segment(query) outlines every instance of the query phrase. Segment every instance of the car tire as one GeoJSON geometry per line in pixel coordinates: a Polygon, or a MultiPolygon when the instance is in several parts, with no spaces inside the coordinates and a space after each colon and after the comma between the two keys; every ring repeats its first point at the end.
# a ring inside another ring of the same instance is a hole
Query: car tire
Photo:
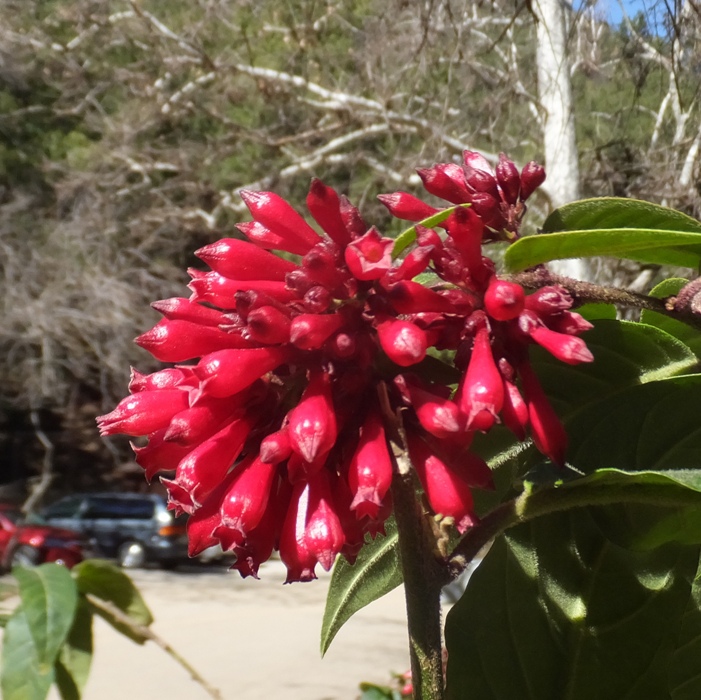
{"type": "Polygon", "coordinates": [[[15,566],[32,567],[36,566],[41,563],[41,552],[35,548],[28,545],[24,545],[16,548],[13,552],[10,558],[10,566],[13,567],[15,566]]]}
{"type": "Polygon", "coordinates": [[[145,567],[146,562],[146,551],[144,547],[141,543],[134,541],[128,541],[119,546],[117,553],[117,563],[123,568],[128,569],[145,567]]]}

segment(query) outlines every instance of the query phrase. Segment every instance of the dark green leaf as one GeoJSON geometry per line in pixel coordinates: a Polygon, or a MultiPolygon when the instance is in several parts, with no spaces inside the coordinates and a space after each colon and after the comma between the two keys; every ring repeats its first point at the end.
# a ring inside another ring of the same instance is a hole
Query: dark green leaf
{"type": "Polygon", "coordinates": [[[669,546],[651,551],[633,551],[611,541],[586,508],[547,516],[510,530],[508,536],[499,538],[472,577],[463,596],[446,617],[446,642],[448,650],[447,697],[451,700],[513,700],[540,700],[547,698],[614,700],[645,698],[661,700],[669,697],[668,672],[676,649],[679,626],[690,595],[690,583],[697,569],[699,547],[669,546]]]}
{"type": "Polygon", "coordinates": [[[21,605],[15,611],[7,623],[4,633],[2,648],[2,663],[0,671],[0,685],[3,700],[44,700],[54,679],[53,665],[40,662],[28,621],[24,610],[21,605]]]}
{"type": "Polygon", "coordinates": [[[681,622],[680,633],[670,667],[670,700],[697,700],[701,695],[701,673],[699,673],[699,660],[701,656],[701,565],[692,585],[691,594],[681,622]]]}
{"type": "Polygon", "coordinates": [[[62,648],[55,665],[55,681],[63,700],[80,700],[86,682],[88,677],[93,654],[92,611],[85,599],[81,599],[78,604],[73,624],[65,643],[62,648]]]}
{"type": "MultiPolygon", "coordinates": [[[[701,358],[701,331],[693,326],[660,313],[648,310],[642,310],[641,321],[661,329],[688,345],[698,358],[701,358]]],[[[663,299],[677,294],[680,289],[687,284],[688,280],[680,278],[671,278],[659,284],[650,292],[650,296],[663,299]]]]}
{"type": "MultiPolygon", "coordinates": [[[[79,591],[84,594],[91,594],[114,606],[119,610],[129,616],[136,625],[148,626],[153,622],[153,618],[140,593],[131,580],[122,570],[108,562],[100,560],[87,560],[74,567],[73,571],[79,591]]],[[[95,611],[116,629],[137,643],[143,644],[146,640],[144,636],[121,622],[117,617],[102,609],[95,607],[95,611]]]]}
{"type": "Polygon", "coordinates": [[[335,635],[354,613],[392,590],[402,583],[396,526],[393,519],[388,519],[385,524],[386,536],[379,535],[372,541],[363,546],[354,565],[350,565],[345,559],[339,557],[333,569],[322,625],[321,640],[321,649],[322,655],[327,651],[335,635]]]}
{"type": "Polygon", "coordinates": [[[510,270],[517,271],[551,260],[602,255],[611,255],[648,263],[667,264],[698,269],[701,259],[701,223],[679,212],[646,202],[631,199],[602,198],[579,201],[562,207],[551,214],[544,223],[542,234],[524,237],[508,248],[505,254],[505,263],[510,270]]]}
{"type": "Polygon", "coordinates": [[[37,658],[41,664],[52,665],[72,625],[78,599],[75,583],[67,569],[59,564],[44,564],[35,568],[15,567],[12,572],[18,582],[22,606],[35,645],[37,658]]]}
{"type": "Polygon", "coordinates": [[[360,685],[361,695],[359,700],[400,700],[400,693],[386,686],[380,686],[368,683],[361,683],[360,685]]]}

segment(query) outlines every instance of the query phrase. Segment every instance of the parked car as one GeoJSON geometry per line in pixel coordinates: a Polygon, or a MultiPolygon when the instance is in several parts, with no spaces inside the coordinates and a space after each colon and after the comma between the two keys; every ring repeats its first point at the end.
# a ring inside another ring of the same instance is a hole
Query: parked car
{"type": "Polygon", "coordinates": [[[17,565],[32,566],[47,562],[59,562],[71,567],[82,561],[85,556],[88,544],[81,534],[75,531],[25,520],[20,508],[16,505],[7,503],[0,503],[0,569],[6,571],[17,565]]]}
{"type": "Polygon", "coordinates": [[[40,514],[48,523],[76,530],[91,540],[100,556],[116,559],[121,566],[127,568],[138,568],[153,562],[164,568],[171,568],[187,560],[186,516],[176,516],[168,509],[165,497],[153,494],[103,493],[83,493],[65,497],[44,509],[40,514]]]}

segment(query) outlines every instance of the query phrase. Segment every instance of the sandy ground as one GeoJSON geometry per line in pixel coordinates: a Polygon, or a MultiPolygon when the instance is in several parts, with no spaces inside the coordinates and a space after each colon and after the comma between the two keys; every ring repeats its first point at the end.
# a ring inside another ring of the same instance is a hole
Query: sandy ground
{"type": "MultiPolygon", "coordinates": [[[[320,659],[319,636],[329,578],[326,573],[316,582],[283,586],[284,568],[276,560],[261,567],[261,580],[241,579],[237,573],[214,569],[168,572],[149,570],[129,572],[155,616],[154,630],[184,656],[228,700],[352,700],[359,695],[358,684],[362,681],[388,683],[392,671],[402,672],[409,667],[403,591],[401,587],[356,614],[339,632],[324,659],[320,659]]],[[[203,700],[209,697],[174,660],[151,642],[141,647],[115,633],[103,620],[95,620],[95,655],[83,700],[203,700]]],[[[52,690],[49,698],[57,700],[59,696],[52,690]]]]}

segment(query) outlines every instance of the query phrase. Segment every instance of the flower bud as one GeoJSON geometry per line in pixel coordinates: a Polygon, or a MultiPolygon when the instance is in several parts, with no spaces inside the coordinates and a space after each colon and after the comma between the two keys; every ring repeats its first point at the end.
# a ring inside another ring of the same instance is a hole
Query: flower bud
{"type": "Polygon", "coordinates": [[[378,199],[390,212],[394,217],[399,219],[417,222],[435,215],[439,210],[429,205],[410,194],[405,192],[399,191],[388,194],[382,194],[378,195],[378,199]]]}
{"type": "Polygon", "coordinates": [[[260,222],[269,229],[294,245],[301,244],[306,244],[308,250],[320,241],[320,237],[316,232],[292,206],[278,195],[272,192],[241,190],[239,193],[255,220],[260,222]]]}
{"type": "Polygon", "coordinates": [[[164,317],[170,320],[181,320],[199,324],[200,325],[217,327],[222,321],[222,312],[212,308],[201,305],[186,298],[171,298],[154,302],[150,305],[165,316],[164,317]]]}
{"type": "Polygon", "coordinates": [[[203,261],[219,274],[234,280],[257,280],[261,279],[283,281],[287,273],[298,268],[295,264],[266,251],[251,243],[231,238],[225,238],[195,251],[195,255],[203,261]]]}
{"type": "Polygon", "coordinates": [[[150,330],[135,339],[135,343],[152,354],[157,359],[163,362],[181,362],[220,350],[250,347],[250,343],[237,333],[228,333],[214,327],[201,325],[187,321],[162,319],[150,330]]]}
{"type": "Polygon", "coordinates": [[[339,196],[333,188],[327,186],[316,178],[312,178],[310,189],[306,200],[307,206],[314,219],[335,243],[342,247],[348,244],[351,238],[341,215],[339,196]]]}
{"type": "Polygon", "coordinates": [[[167,426],[174,415],[188,407],[189,403],[188,391],[175,388],[157,391],[144,391],[127,397],[118,403],[115,409],[109,413],[98,417],[97,422],[101,437],[119,433],[134,436],[147,435],[167,426]]]}
{"type": "Polygon", "coordinates": [[[518,284],[504,280],[500,280],[496,277],[492,277],[484,296],[484,307],[489,316],[499,321],[506,321],[516,318],[523,311],[525,302],[525,293],[523,288],[518,284]]]}
{"type": "Polygon", "coordinates": [[[492,174],[492,168],[490,164],[480,152],[465,150],[463,153],[463,161],[465,166],[492,174]]]}
{"type": "Polygon", "coordinates": [[[183,445],[189,445],[193,446],[206,439],[219,430],[224,423],[232,421],[236,415],[240,413],[251,396],[251,391],[245,391],[235,396],[221,399],[204,396],[194,405],[176,414],[167,427],[164,439],[183,445]]]}
{"type": "Polygon", "coordinates": [[[309,483],[299,482],[294,485],[291,497],[280,535],[279,550],[281,560],[285,564],[288,573],[285,583],[291,583],[297,581],[310,581],[316,579],[315,567],[318,560],[314,552],[310,550],[305,537],[310,504],[309,483]]]}
{"type": "Polygon", "coordinates": [[[373,409],[368,414],[361,428],[359,441],[348,468],[348,483],[353,496],[350,507],[359,519],[365,516],[372,518],[377,517],[381,503],[390,487],[392,476],[392,464],[387,445],[384,428],[379,413],[373,409]]]}
{"type": "Polygon", "coordinates": [[[484,226],[477,214],[470,208],[459,208],[454,211],[446,222],[450,239],[460,254],[471,275],[481,279],[483,264],[482,249],[484,226]]]}
{"type": "Polygon", "coordinates": [[[487,193],[498,201],[500,197],[496,179],[492,173],[466,165],[464,167],[465,181],[468,189],[474,192],[482,192],[487,193]]]}
{"type": "Polygon", "coordinates": [[[306,526],[304,537],[307,548],[316,558],[324,570],[329,571],[333,564],[344,543],[344,535],[340,520],[336,512],[336,507],[331,494],[327,472],[321,471],[309,481],[309,499],[306,526]]]}
{"type": "Polygon", "coordinates": [[[525,165],[521,172],[521,178],[520,197],[521,201],[526,201],[537,188],[545,181],[546,177],[545,171],[543,167],[533,160],[525,165]]]}
{"type": "Polygon", "coordinates": [[[193,370],[201,383],[200,391],[217,398],[222,398],[236,394],[249,386],[262,376],[275,369],[289,359],[290,353],[287,348],[267,347],[238,350],[224,350],[208,354],[202,358],[193,370]]]}
{"type": "Polygon", "coordinates": [[[395,378],[394,382],[412,406],[421,425],[427,432],[439,438],[444,438],[463,430],[463,417],[456,403],[450,400],[425,390],[412,381],[407,379],[400,375],[395,378]]]}
{"type": "Polygon", "coordinates": [[[260,457],[262,461],[272,464],[277,464],[285,460],[290,456],[292,449],[288,431],[285,426],[278,431],[270,434],[262,440],[260,448],[260,457]]]}
{"type": "Polygon", "coordinates": [[[485,326],[476,331],[472,352],[467,370],[460,384],[456,400],[462,412],[466,417],[466,429],[471,430],[487,431],[493,426],[503,405],[504,395],[504,383],[496,365],[490,344],[489,331],[485,326]]]}
{"type": "Polygon", "coordinates": [[[434,248],[430,246],[419,246],[409,252],[398,267],[390,270],[391,281],[410,280],[425,271],[431,259],[434,248]]]}
{"type": "Polygon", "coordinates": [[[505,226],[505,221],[500,206],[499,200],[494,197],[490,194],[485,192],[477,192],[471,195],[472,210],[477,214],[486,226],[496,231],[500,231],[505,226]]]}
{"type": "Polygon", "coordinates": [[[345,270],[341,270],[336,266],[339,259],[339,252],[337,246],[329,241],[314,246],[304,257],[302,263],[302,267],[308,278],[314,283],[333,290],[340,286],[349,276],[345,270]]]}
{"type": "Polygon", "coordinates": [[[343,327],[345,320],[340,314],[326,314],[322,315],[312,314],[300,314],[293,319],[290,329],[290,342],[302,350],[317,350],[335,333],[343,327]]]}
{"type": "Polygon", "coordinates": [[[353,239],[361,236],[367,231],[369,227],[362,217],[359,210],[355,207],[345,195],[340,195],[340,211],[345,227],[353,239]]]}
{"type": "Polygon", "coordinates": [[[564,333],[570,335],[577,335],[593,328],[593,324],[586,320],[578,313],[568,311],[564,311],[560,313],[553,315],[548,318],[548,324],[551,329],[560,333],[564,333]]]}
{"type": "Polygon", "coordinates": [[[563,426],[549,402],[536,377],[529,365],[523,364],[519,369],[528,408],[532,438],[538,450],[549,458],[556,464],[561,466],[565,465],[565,453],[567,445],[567,435],[563,426]]]}
{"type": "Polygon", "coordinates": [[[128,389],[132,394],[144,391],[150,391],[168,389],[172,389],[184,385],[189,386],[189,382],[192,378],[192,372],[187,368],[168,368],[146,375],[131,367],[131,374],[128,389]]]}
{"type": "Polygon", "coordinates": [[[403,367],[414,365],[424,359],[428,345],[425,331],[409,321],[394,320],[380,323],[377,328],[379,340],[382,348],[391,361],[403,367]]]}
{"type": "Polygon", "coordinates": [[[433,454],[428,446],[421,438],[409,432],[407,436],[411,461],[419,477],[429,503],[434,513],[453,518],[459,532],[463,533],[476,522],[473,510],[473,498],[469,487],[437,457],[433,454]]]}
{"type": "Polygon", "coordinates": [[[457,164],[448,163],[446,164],[438,164],[426,169],[417,169],[417,172],[423,183],[424,187],[429,193],[455,204],[466,203],[470,201],[470,195],[465,183],[463,169],[457,164]]]}
{"type": "Polygon", "coordinates": [[[496,173],[497,181],[502,191],[504,200],[511,205],[517,204],[521,185],[520,176],[518,170],[515,165],[504,153],[499,153],[499,161],[495,169],[496,173]]]}
{"type": "Polygon", "coordinates": [[[573,302],[570,294],[564,287],[556,286],[546,286],[529,295],[525,299],[525,307],[539,315],[546,316],[557,313],[571,308],[573,302]]]}
{"type": "Polygon", "coordinates": [[[380,279],[392,266],[391,254],[394,243],[393,239],[387,238],[382,238],[376,228],[372,227],[362,236],[356,239],[345,248],[344,257],[350,271],[357,279],[365,281],[380,279]]]}
{"type": "Polygon", "coordinates": [[[502,421],[507,428],[512,431],[517,438],[521,441],[525,440],[529,417],[528,414],[528,408],[517,387],[510,381],[504,380],[505,391],[504,402],[501,414],[502,421]]]}
{"type": "Polygon", "coordinates": [[[150,482],[157,473],[165,471],[174,471],[181,460],[192,450],[192,446],[184,446],[164,441],[166,429],[164,428],[149,435],[148,444],[142,447],[138,447],[132,443],[131,447],[135,455],[135,461],[144,469],[146,481],[150,482]]]}
{"type": "Polygon", "coordinates": [[[315,286],[310,288],[304,293],[303,302],[307,311],[313,314],[320,314],[328,310],[332,302],[332,297],[330,292],[325,287],[319,286],[315,286]]]}
{"type": "Polygon", "coordinates": [[[234,473],[229,473],[214,490],[201,506],[194,511],[187,520],[188,552],[189,557],[195,557],[206,549],[217,544],[219,540],[212,534],[221,523],[220,509],[222,500],[234,477],[234,473]]]}
{"type": "Polygon", "coordinates": [[[335,443],[337,435],[336,413],[334,409],[329,375],[321,370],[313,370],[308,385],[301,398],[299,404],[288,413],[288,428],[292,449],[303,458],[306,462],[311,463],[329,452],[335,443]]]}
{"type": "Polygon", "coordinates": [[[210,303],[220,308],[229,310],[235,308],[236,292],[252,290],[264,293],[281,302],[286,303],[295,299],[296,294],[288,289],[284,282],[265,280],[251,281],[247,280],[241,281],[232,280],[215,272],[203,273],[193,269],[187,270],[192,279],[188,287],[192,292],[191,301],[210,303]]]}

